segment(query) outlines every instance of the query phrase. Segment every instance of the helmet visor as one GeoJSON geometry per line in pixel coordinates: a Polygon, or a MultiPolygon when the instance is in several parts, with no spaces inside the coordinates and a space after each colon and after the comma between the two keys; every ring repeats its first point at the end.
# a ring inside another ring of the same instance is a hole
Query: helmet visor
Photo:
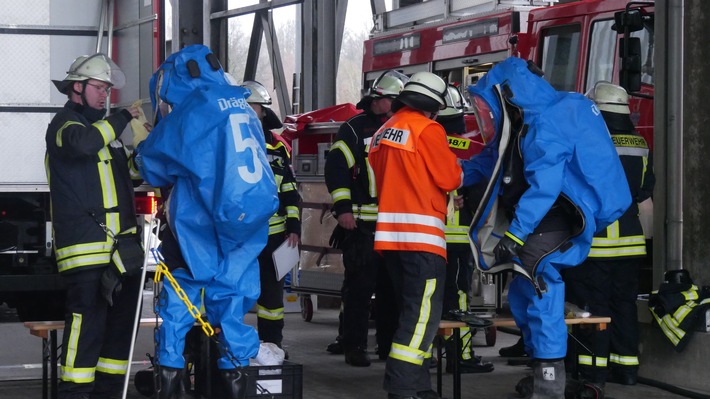
{"type": "Polygon", "coordinates": [[[387,70],[373,82],[368,94],[371,97],[376,98],[385,97],[394,98],[400,93],[404,86],[409,80],[408,76],[395,70],[387,70]]]}
{"type": "Polygon", "coordinates": [[[172,108],[170,104],[165,101],[161,95],[162,90],[164,90],[163,85],[165,83],[164,76],[165,70],[161,69],[156,73],[155,78],[155,86],[151,98],[154,104],[153,125],[155,126],[161,119],[165,117],[171,112],[172,108]]]}
{"type": "Polygon", "coordinates": [[[454,95],[452,92],[451,87],[453,86],[449,86],[444,96],[445,104],[448,108],[449,107],[457,109],[460,108],[459,103],[454,97],[454,95]]]}
{"type": "Polygon", "coordinates": [[[258,82],[254,81],[244,81],[242,86],[250,91],[250,96],[246,99],[247,103],[259,104],[265,107],[269,107],[272,103],[271,97],[268,91],[264,85],[258,82]]]}
{"type": "Polygon", "coordinates": [[[485,142],[489,142],[494,139],[497,132],[497,126],[494,115],[487,101],[482,97],[478,95],[473,95],[472,100],[474,114],[481,134],[485,141],[485,142]]]}

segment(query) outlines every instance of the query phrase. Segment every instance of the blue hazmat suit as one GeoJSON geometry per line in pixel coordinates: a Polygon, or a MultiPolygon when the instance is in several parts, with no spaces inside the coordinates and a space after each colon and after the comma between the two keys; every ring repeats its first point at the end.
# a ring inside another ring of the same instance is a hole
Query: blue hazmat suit
{"type": "MultiPolygon", "coordinates": [[[[172,187],[166,206],[168,224],[178,243],[188,269],[179,268],[171,273],[195,307],[203,303],[209,323],[220,328],[219,340],[235,359],[225,356],[218,360],[218,369],[230,369],[248,365],[248,359],[256,356],[259,346],[258,335],[254,328],[244,323],[244,315],[254,306],[260,293],[258,256],[266,244],[268,235],[268,221],[278,208],[276,183],[267,159],[264,138],[259,120],[245,99],[251,92],[228,83],[214,57],[204,45],[192,45],[170,56],[152,77],[150,85],[154,109],[158,109],[161,100],[173,109],[159,121],[146,140],[137,147],[137,162],[144,180],[155,187],[172,187]]],[[[159,311],[163,321],[157,337],[158,345],[157,357],[160,365],[176,368],[184,367],[183,352],[186,334],[195,321],[173,287],[166,280],[159,311]]]]}
{"type": "Polygon", "coordinates": [[[565,357],[567,349],[567,330],[564,320],[564,285],[559,270],[578,265],[588,256],[593,234],[619,218],[630,204],[631,199],[623,169],[603,119],[595,104],[579,93],[559,92],[541,77],[531,71],[526,61],[512,57],[495,66],[469,90],[481,128],[495,129],[495,137],[478,156],[463,162],[464,186],[478,185],[485,189],[471,225],[471,243],[478,268],[489,273],[510,270],[519,272],[510,284],[508,298],[514,318],[523,335],[527,353],[536,359],[560,359],[565,357]],[[505,233],[523,243],[520,252],[535,253],[534,261],[525,264],[518,258],[513,258],[513,263],[497,264],[491,250],[505,233]],[[537,239],[555,230],[555,225],[567,225],[563,238],[552,243],[537,239]]]}

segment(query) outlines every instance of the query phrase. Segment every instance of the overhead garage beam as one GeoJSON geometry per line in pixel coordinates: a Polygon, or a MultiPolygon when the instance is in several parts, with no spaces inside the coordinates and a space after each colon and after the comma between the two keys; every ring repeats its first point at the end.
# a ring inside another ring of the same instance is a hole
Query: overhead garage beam
{"type": "Polygon", "coordinates": [[[294,5],[302,3],[303,0],[272,0],[259,3],[254,5],[236,8],[223,11],[215,12],[210,15],[210,19],[216,19],[234,17],[255,13],[260,11],[278,8],[284,6],[294,5]]]}

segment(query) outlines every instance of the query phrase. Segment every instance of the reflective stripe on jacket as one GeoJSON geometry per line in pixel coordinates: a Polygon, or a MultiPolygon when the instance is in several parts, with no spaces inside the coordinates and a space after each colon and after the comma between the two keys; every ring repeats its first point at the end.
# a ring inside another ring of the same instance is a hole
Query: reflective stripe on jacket
{"type": "MultiPolygon", "coordinates": [[[[452,213],[447,214],[445,230],[445,234],[448,250],[470,250],[470,225],[473,219],[473,214],[469,208],[465,207],[461,209],[457,209],[452,213]]],[[[477,153],[473,148],[478,148],[471,139],[460,136],[465,133],[465,121],[463,116],[457,117],[444,117],[440,116],[436,119],[445,129],[450,150],[456,155],[457,159],[468,159],[477,153]]],[[[451,195],[456,196],[464,194],[462,189],[455,190],[451,195]]]]}
{"type": "Polygon", "coordinates": [[[710,292],[706,289],[699,290],[697,286],[690,284],[662,283],[658,290],[652,292],[648,303],[649,309],[664,334],[674,347],[677,352],[682,352],[696,328],[698,323],[698,316],[704,314],[706,310],[710,308],[710,292]]]}
{"type": "Polygon", "coordinates": [[[444,228],[447,211],[446,193],[454,190],[459,187],[462,181],[462,172],[456,160],[456,156],[450,151],[444,130],[440,124],[425,117],[422,113],[405,106],[394,114],[375,134],[369,149],[369,159],[373,169],[379,197],[379,211],[377,220],[374,249],[379,251],[388,250],[417,251],[431,252],[446,258],[446,246],[444,228]]]}
{"type": "MultiPolygon", "coordinates": [[[[469,236],[470,224],[473,218],[471,212],[466,208],[456,210],[452,215],[448,215],[446,220],[445,231],[446,243],[450,246],[461,247],[466,249],[470,248],[470,240],[469,236]]],[[[455,190],[454,195],[458,194],[457,190],[455,190]]]]}
{"type": "Polygon", "coordinates": [[[377,193],[373,173],[367,158],[366,148],[370,141],[372,136],[383,123],[382,118],[367,110],[362,113],[354,116],[340,126],[334,142],[328,153],[324,171],[326,184],[333,201],[333,213],[337,216],[344,213],[352,212],[355,218],[363,221],[374,222],[377,217],[377,193]]]}
{"type": "MultiPolygon", "coordinates": [[[[276,181],[279,199],[279,207],[275,214],[269,219],[269,235],[280,233],[294,233],[300,235],[301,228],[299,206],[300,200],[300,196],[297,190],[297,184],[291,168],[289,151],[284,143],[274,138],[267,140],[266,145],[267,156],[276,181]]],[[[266,132],[267,135],[274,135],[270,132],[266,132]]]]}
{"type": "Polygon", "coordinates": [[[633,131],[620,131],[615,129],[619,117],[629,118],[625,115],[602,112],[611,133],[611,137],[621,161],[632,198],[632,203],[622,216],[616,221],[594,235],[588,258],[603,259],[642,257],[646,256],[646,245],[644,233],[639,217],[638,203],[644,186],[652,173],[648,163],[649,155],[649,149],[645,139],[633,131]]]}
{"type": "Polygon", "coordinates": [[[91,122],[97,112],[70,101],[51,121],[46,134],[47,153],[44,160],[50,189],[52,221],[55,254],[59,272],[71,272],[81,269],[101,267],[109,263],[113,241],[99,224],[104,224],[108,230],[114,234],[121,232],[135,232],[136,224],[133,183],[131,179],[141,179],[127,150],[117,138],[129,122],[131,115],[123,111],[102,119],[91,122]]]}

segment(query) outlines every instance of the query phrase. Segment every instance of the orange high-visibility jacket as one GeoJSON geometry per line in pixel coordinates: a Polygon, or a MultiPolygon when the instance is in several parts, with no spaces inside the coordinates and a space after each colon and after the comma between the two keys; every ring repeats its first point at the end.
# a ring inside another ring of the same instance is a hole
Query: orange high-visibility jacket
{"type": "Polygon", "coordinates": [[[374,249],[378,251],[388,250],[421,251],[434,253],[446,258],[446,244],[444,230],[447,207],[447,193],[459,187],[462,182],[462,171],[449,147],[444,129],[440,124],[427,118],[420,112],[405,106],[394,114],[375,134],[370,144],[368,159],[374,172],[379,201],[379,210],[377,220],[374,249]]]}

